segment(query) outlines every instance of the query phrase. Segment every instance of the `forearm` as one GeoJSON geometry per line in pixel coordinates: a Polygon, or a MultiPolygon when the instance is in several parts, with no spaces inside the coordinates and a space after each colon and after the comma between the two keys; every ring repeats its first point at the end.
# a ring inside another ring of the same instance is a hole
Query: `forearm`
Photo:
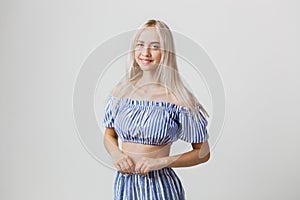
{"type": "Polygon", "coordinates": [[[104,145],[107,151],[110,155],[113,163],[117,169],[122,175],[130,173],[128,174],[130,174],[134,173],[135,169],[134,168],[134,164],[129,156],[123,153],[123,151],[119,149],[118,142],[118,137],[113,128],[107,128],[105,132],[104,141],[104,145]]]}
{"type": "Polygon", "coordinates": [[[166,157],[162,158],[164,163],[166,164],[166,167],[187,167],[197,165],[208,161],[210,157],[210,153],[208,152],[204,153],[202,149],[194,149],[192,151],[186,152],[182,154],[171,156],[166,157]],[[202,153],[201,151],[202,150],[202,153]]]}
{"type": "Polygon", "coordinates": [[[105,133],[104,140],[104,145],[108,153],[112,156],[116,154],[122,153],[123,152],[119,149],[118,144],[118,137],[113,136],[107,133],[105,133]]]}

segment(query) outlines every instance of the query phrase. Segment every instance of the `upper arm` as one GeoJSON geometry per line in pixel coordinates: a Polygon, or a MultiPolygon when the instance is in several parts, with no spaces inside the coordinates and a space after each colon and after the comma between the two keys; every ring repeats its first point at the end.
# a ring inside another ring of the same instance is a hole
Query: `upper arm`
{"type": "Polygon", "coordinates": [[[105,136],[110,136],[115,138],[119,137],[118,136],[113,127],[111,129],[110,127],[106,127],[105,132],[105,136]]]}
{"type": "Polygon", "coordinates": [[[195,149],[199,149],[199,158],[206,158],[208,160],[210,157],[210,149],[208,141],[204,141],[206,142],[198,143],[191,143],[191,144],[194,150],[195,149]]]}
{"type": "MultiPolygon", "coordinates": [[[[118,136],[116,132],[115,131],[113,123],[114,123],[114,118],[111,111],[111,102],[107,104],[105,114],[104,122],[106,127],[105,126],[105,130],[104,134],[105,136],[109,136],[114,138],[118,138],[118,136]]],[[[118,94],[120,87],[121,83],[118,83],[112,88],[111,93],[112,96],[116,96],[118,94]]]]}

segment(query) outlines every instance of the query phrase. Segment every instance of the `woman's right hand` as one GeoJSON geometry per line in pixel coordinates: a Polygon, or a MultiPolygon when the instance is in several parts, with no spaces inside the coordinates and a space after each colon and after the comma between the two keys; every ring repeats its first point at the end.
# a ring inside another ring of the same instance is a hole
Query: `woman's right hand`
{"type": "Polygon", "coordinates": [[[131,174],[135,173],[135,166],[133,160],[127,155],[121,151],[118,152],[112,155],[112,159],[113,163],[119,172],[123,175],[127,174],[131,174]]]}

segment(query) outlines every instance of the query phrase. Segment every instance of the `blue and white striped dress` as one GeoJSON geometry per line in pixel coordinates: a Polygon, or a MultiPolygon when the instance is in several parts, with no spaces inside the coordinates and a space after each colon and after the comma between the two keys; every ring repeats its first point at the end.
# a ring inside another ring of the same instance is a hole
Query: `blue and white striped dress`
{"type": "MultiPolygon", "coordinates": [[[[135,142],[143,144],[160,145],[170,144],[179,139],[191,143],[197,143],[204,142],[209,138],[206,127],[208,122],[198,108],[201,118],[199,118],[185,107],[169,102],[164,102],[141,100],[137,100],[126,98],[119,98],[109,95],[105,109],[104,119],[103,123],[105,127],[113,127],[121,141],[135,142]]],[[[123,176],[118,170],[116,173],[114,188],[114,200],[185,200],[185,192],[180,180],[172,168],[167,167],[162,169],[148,172],[146,176],[138,174],[127,175],[123,176]]]]}

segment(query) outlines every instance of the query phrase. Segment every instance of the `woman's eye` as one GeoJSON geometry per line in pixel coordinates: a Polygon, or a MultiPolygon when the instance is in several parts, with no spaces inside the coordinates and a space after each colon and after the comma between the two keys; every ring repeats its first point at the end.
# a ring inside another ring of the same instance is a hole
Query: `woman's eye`
{"type": "Polygon", "coordinates": [[[157,45],[153,45],[152,48],[157,49],[160,47],[157,45]]]}
{"type": "MultiPolygon", "coordinates": [[[[150,48],[155,50],[160,48],[160,46],[158,45],[151,45],[147,48],[150,48]]],[[[136,46],[138,48],[143,48],[144,46],[144,44],[142,43],[137,43],[136,46]]]]}

